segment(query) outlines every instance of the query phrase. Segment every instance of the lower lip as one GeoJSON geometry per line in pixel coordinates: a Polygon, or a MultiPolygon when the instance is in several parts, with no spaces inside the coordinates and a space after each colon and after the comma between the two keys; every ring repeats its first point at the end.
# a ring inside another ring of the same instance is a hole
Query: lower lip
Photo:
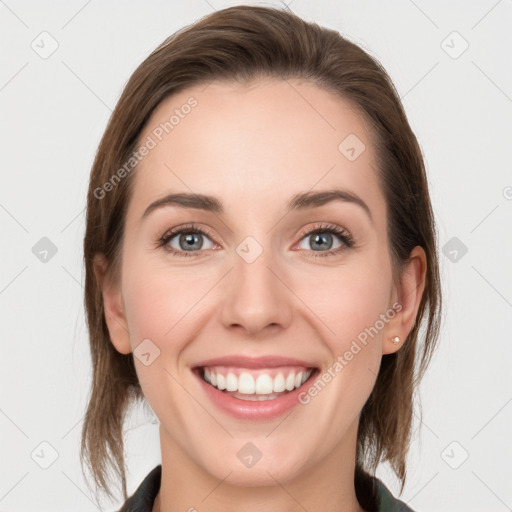
{"type": "Polygon", "coordinates": [[[193,372],[199,380],[202,387],[209,398],[219,409],[238,419],[253,420],[269,420],[279,417],[300,404],[298,397],[311,383],[318,371],[314,370],[308,380],[298,388],[282,395],[276,399],[261,401],[250,401],[236,398],[224,392],[219,390],[206,382],[201,376],[199,370],[193,370],[193,372]]]}

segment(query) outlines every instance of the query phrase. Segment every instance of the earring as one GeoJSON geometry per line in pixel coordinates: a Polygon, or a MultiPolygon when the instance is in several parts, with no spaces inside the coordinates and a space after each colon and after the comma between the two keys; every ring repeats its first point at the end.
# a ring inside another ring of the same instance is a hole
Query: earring
{"type": "Polygon", "coordinates": [[[400,343],[400,338],[397,336],[396,336],[392,338],[393,343],[400,343]]]}

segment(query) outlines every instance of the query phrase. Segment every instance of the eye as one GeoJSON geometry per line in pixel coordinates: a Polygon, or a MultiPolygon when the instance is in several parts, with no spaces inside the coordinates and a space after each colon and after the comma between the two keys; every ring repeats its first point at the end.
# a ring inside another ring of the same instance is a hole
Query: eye
{"type": "Polygon", "coordinates": [[[338,226],[330,224],[319,223],[311,230],[310,230],[304,235],[303,240],[309,240],[309,244],[312,252],[318,254],[311,254],[310,257],[323,257],[331,255],[338,254],[351,248],[355,245],[352,235],[344,229],[338,226]],[[333,239],[337,238],[342,241],[339,246],[332,249],[333,243],[333,239]]]}
{"type": "MultiPolygon", "coordinates": [[[[190,224],[169,230],[169,231],[157,241],[157,247],[163,247],[166,251],[179,256],[195,256],[194,252],[201,252],[201,249],[210,249],[213,247],[204,247],[203,238],[210,238],[207,230],[194,224],[190,224]]],[[[210,244],[214,245],[214,244],[210,239],[210,244]]]]}
{"type": "MultiPolygon", "coordinates": [[[[199,256],[203,249],[212,249],[216,244],[212,242],[211,237],[206,229],[192,223],[175,228],[165,233],[161,238],[157,240],[157,247],[162,247],[168,252],[179,257],[199,256]],[[205,237],[209,240],[210,246],[205,247],[203,240],[205,237]]],[[[305,249],[311,253],[308,257],[324,257],[340,253],[354,247],[355,243],[350,233],[341,227],[332,224],[324,223],[318,223],[311,229],[304,234],[301,240],[311,240],[310,247],[305,249]],[[332,249],[333,243],[333,238],[339,240],[338,247],[332,249]]]]}

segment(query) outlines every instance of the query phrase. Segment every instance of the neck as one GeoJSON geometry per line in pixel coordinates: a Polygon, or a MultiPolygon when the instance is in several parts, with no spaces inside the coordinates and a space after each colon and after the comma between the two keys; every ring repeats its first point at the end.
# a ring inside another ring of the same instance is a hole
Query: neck
{"type": "Polygon", "coordinates": [[[281,512],[354,512],[364,512],[356,497],[354,483],[355,461],[355,445],[357,430],[356,422],[342,442],[327,457],[291,479],[276,478],[276,472],[267,468],[268,479],[265,484],[251,487],[230,483],[230,471],[221,479],[216,478],[193,461],[172,439],[161,427],[162,467],[161,486],[153,507],[153,512],[176,512],[186,510],[192,512],[208,508],[209,512],[234,512],[240,510],[247,512],[259,512],[264,509],[277,510],[281,512]]]}

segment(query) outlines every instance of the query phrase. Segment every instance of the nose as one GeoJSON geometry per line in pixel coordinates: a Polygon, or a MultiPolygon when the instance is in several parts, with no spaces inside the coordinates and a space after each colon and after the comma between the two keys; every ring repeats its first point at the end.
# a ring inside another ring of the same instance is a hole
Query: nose
{"type": "Polygon", "coordinates": [[[234,254],[234,267],[227,277],[224,283],[224,299],[222,305],[221,317],[223,325],[227,328],[244,330],[246,334],[254,337],[265,331],[288,327],[292,317],[292,302],[293,294],[286,285],[286,280],[271,257],[270,251],[264,250],[254,261],[249,262],[237,253],[234,254]]]}

